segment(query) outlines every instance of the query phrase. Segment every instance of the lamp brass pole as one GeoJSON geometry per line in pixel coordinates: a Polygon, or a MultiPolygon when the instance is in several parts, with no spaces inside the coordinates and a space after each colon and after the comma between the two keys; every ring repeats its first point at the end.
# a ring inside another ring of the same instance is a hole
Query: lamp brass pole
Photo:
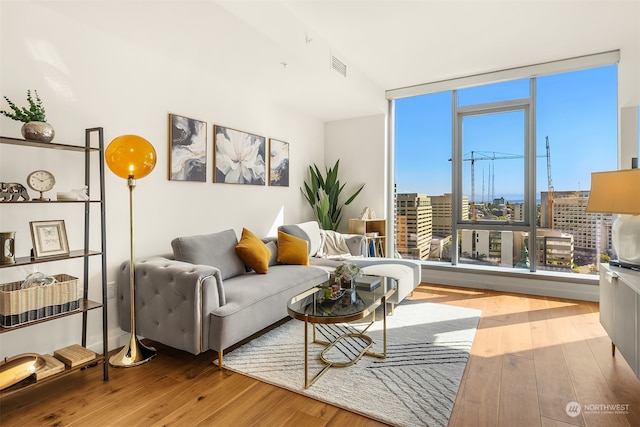
{"type": "Polygon", "coordinates": [[[131,334],[127,343],[120,351],[109,359],[109,364],[114,367],[133,367],[147,362],[158,354],[155,348],[146,346],[140,342],[136,334],[135,297],[135,263],[134,232],[134,207],[133,191],[136,185],[136,178],[140,179],[149,174],[155,166],[156,160],[156,153],[152,144],[142,137],[135,135],[124,135],[114,139],[105,150],[105,159],[112,172],[118,176],[127,180],[129,191],[129,224],[130,246],[129,275],[130,307],[130,328],[131,334]]]}
{"type": "Polygon", "coordinates": [[[131,323],[130,327],[131,331],[131,335],[126,345],[116,354],[112,356],[109,360],[110,365],[116,367],[133,367],[147,362],[156,356],[157,352],[155,348],[146,346],[140,342],[136,334],[135,303],[135,263],[134,256],[135,252],[134,237],[133,193],[136,183],[134,176],[129,176],[128,181],[129,193],[130,251],[129,285],[131,310],[130,317],[131,323]]]}

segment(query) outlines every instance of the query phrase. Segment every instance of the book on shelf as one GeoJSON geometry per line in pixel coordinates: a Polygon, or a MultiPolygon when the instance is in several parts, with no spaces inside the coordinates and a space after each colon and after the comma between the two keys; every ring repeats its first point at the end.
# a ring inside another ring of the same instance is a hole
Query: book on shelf
{"type": "Polygon", "coordinates": [[[70,367],[74,367],[91,361],[96,358],[96,353],[90,350],[79,345],[76,344],[54,351],[54,356],[63,362],[70,367]]]}
{"type": "Polygon", "coordinates": [[[53,356],[48,354],[41,355],[45,362],[45,364],[35,371],[36,380],[41,380],[50,376],[56,374],[65,370],[65,364],[53,356]]]}

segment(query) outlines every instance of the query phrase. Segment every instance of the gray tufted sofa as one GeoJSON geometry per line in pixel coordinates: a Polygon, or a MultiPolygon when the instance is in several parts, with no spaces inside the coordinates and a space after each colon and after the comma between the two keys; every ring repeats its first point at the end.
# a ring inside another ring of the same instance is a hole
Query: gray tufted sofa
{"type": "MultiPolygon", "coordinates": [[[[271,252],[268,274],[259,274],[249,271],[234,249],[238,241],[233,229],[212,234],[177,238],[172,241],[173,255],[158,256],[135,261],[136,326],[137,333],[151,340],[196,354],[212,349],[217,352],[219,366],[223,366],[223,351],[267,327],[287,317],[286,304],[292,297],[327,280],[328,274],[340,261],[314,257],[320,245],[320,233],[317,222],[280,226],[283,232],[305,239],[309,242],[310,266],[277,264],[277,238],[263,238],[271,252]]],[[[398,291],[391,302],[398,303],[421,282],[419,264],[406,260],[367,258],[366,238],[360,235],[343,235],[351,254],[357,258],[350,259],[363,267],[366,273],[386,275],[398,279],[398,291]]],[[[130,332],[129,261],[121,263],[117,278],[118,315],[121,328],[130,332]]]]}
{"type": "MultiPolygon", "coordinates": [[[[218,364],[222,367],[223,350],[286,317],[286,303],[294,296],[327,280],[328,276],[327,270],[311,266],[278,264],[276,260],[277,250],[276,239],[264,239],[272,253],[268,274],[258,274],[248,270],[234,250],[238,242],[234,229],[212,234],[177,238],[172,243],[174,255],[152,257],[135,262],[136,324],[137,333],[151,340],[196,354],[212,349],[218,353],[218,364]]],[[[130,332],[129,261],[121,263],[117,277],[118,314],[121,328],[130,332]]],[[[361,236],[354,235],[348,239],[352,248],[362,248],[361,236]]]]}

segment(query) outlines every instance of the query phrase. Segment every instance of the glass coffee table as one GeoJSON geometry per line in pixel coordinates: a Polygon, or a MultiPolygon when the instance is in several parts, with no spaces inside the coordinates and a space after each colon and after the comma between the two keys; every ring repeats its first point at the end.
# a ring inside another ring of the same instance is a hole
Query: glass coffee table
{"type": "Polygon", "coordinates": [[[330,367],[345,367],[353,365],[365,355],[380,358],[386,358],[386,300],[396,292],[397,283],[395,279],[379,276],[380,282],[374,289],[364,289],[357,287],[350,289],[346,289],[337,295],[331,296],[326,289],[331,286],[331,282],[327,281],[292,298],[287,305],[288,313],[291,317],[305,322],[304,335],[304,344],[305,370],[304,375],[305,389],[310,388],[330,367]],[[316,326],[320,324],[335,324],[352,322],[368,318],[372,318],[362,331],[344,333],[334,338],[329,341],[318,339],[316,335],[316,326]],[[363,348],[347,361],[330,361],[329,352],[339,343],[347,340],[360,341],[359,345],[363,348]],[[309,363],[309,323],[312,323],[312,342],[327,346],[320,354],[320,359],[324,366],[313,378],[309,379],[308,371],[309,363]],[[382,353],[369,351],[374,341],[365,333],[376,320],[376,310],[379,306],[382,312],[383,334],[382,353]]]}

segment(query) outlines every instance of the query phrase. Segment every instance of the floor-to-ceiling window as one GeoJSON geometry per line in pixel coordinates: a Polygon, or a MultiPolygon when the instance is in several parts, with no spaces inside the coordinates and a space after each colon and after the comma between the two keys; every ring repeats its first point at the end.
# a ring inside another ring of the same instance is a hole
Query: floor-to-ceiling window
{"type": "Polygon", "coordinates": [[[599,261],[612,254],[610,238],[611,216],[585,212],[591,172],[617,168],[617,65],[613,63],[507,79],[394,99],[394,125],[396,213],[396,252],[402,257],[456,264],[471,264],[493,268],[589,273],[595,273],[599,261]]]}

